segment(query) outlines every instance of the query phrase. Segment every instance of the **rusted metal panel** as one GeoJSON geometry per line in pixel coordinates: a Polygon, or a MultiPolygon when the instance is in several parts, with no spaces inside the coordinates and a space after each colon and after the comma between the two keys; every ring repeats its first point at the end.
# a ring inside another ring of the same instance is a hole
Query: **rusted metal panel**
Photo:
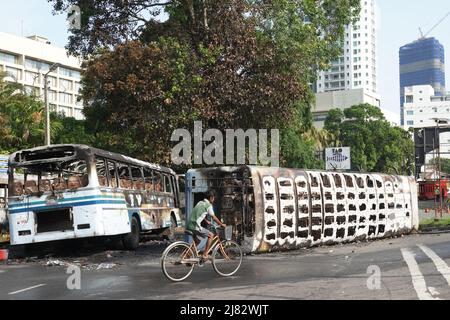
{"type": "Polygon", "coordinates": [[[323,244],[349,242],[361,239],[376,239],[399,234],[407,234],[418,227],[417,187],[414,178],[377,174],[310,171],[279,168],[245,167],[227,167],[190,170],[186,176],[188,184],[192,187],[187,189],[189,201],[186,206],[187,213],[200,198],[200,194],[210,189],[218,191],[219,196],[216,210],[220,210],[223,200],[228,197],[230,188],[236,191],[234,200],[236,204],[232,210],[227,210],[223,218],[225,223],[231,224],[235,221],[245,221],[238,217],[247,212],[253,212],[254,227],[248,233],[249,228],[237,228],[235,236],[241,241],[247,251],[258,252],[291,249],[323,244]],[[242,187],[241,174],[246,170],[250,172],[251,182],[247,194],[240,189],[242,187]],[[251,196],[254,200],[250,205],[242,200],[251,196]],[[227,180],[232,175],[234,180],[231,184],[219,182],[227,180]]]}

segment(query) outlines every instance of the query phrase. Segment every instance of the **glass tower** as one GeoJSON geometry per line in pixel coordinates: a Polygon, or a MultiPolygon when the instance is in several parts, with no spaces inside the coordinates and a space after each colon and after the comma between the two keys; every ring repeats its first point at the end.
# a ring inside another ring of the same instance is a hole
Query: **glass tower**
{"type": "Polygon", "coordinates": [[[445,95],[445,55],[443,46],[436,38],[423,38],[401,47],[399,51],[400,63],[400,81],[401,125],[404,126],[404,120],[403,107],[405,100],[404,88],[409,86],[420,85],[430,85],[434,88],[436,96],[440,96],[445,95]]]}

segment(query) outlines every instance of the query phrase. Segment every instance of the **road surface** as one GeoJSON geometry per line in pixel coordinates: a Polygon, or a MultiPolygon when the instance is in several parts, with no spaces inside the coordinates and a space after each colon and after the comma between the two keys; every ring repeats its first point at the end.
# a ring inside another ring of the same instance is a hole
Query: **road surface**
{"type": "Polygon", "coordinates": [[[167,243],[146,244],[135,253],[113,252],[96,252],[85,256],[55,257],[16,261],[0,264],[0,299],[196,299],[229,300],[324,299],[328,300],[353,299],[387,299],[391,300],[404,299],[410,300],[423,299],[450,299],[450,234],[417,235],[392,239],[335,246],[328,246],[291,252],[246,256],[242,267],[235,277],[223,278],[217,276],[210,264],[196,269],[190,278],[182,283],[172,283],[164,278],[159,263],[159,257],[167,243]],[[80,289],[69,290],[67,284],[69,276],[65,262],[81,265],[80,289]]]}

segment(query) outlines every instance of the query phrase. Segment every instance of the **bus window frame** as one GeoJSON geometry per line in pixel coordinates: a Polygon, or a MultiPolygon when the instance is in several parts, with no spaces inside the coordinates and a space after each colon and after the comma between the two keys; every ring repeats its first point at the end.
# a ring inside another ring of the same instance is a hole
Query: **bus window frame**
{"type": "Polygon", "coordinates": [[[109,178],[108,179],[109,174],[108,159],[99,156],[95,156],[95,163],[97,175],[97,178],[99,186],[103,188],[108,187],[110,187],[109,178]],[[97,164],[100,159],[101,161],[102,159],[105,170],[106,186],[102,186],[100,183],[100,179],[99,178],[100,176],[98,170],[97,164]]]}
{"type": "Polygon", "coordinates": [[[110,159],[106,159],[107,163],[107,172],[108,186],[113,189],[118,189],[119,184],[118,183],[118,179],[117,166],[116,161],[110,159]],[[112,164],[114,168],[114,178],[116,182],[115,187],[112,184],[112,180],[110,166],[108,165],[112,164]]]}
{"type": "Polygon", "coordinates": [[[130,165],[129,167],[130,169],[132,186],[132,190],[139,191],[145,190],[145,184],[144,179],[143,168],[135,165],[130,165]],[[137,183],[140,180],[144,182],[144,189],[137,188],[137,183]],[[133,170],[135,169],[139,170],[140,176],[141,177],[137,177],[135,181],[135,177],[133,174],[133,170]]]}

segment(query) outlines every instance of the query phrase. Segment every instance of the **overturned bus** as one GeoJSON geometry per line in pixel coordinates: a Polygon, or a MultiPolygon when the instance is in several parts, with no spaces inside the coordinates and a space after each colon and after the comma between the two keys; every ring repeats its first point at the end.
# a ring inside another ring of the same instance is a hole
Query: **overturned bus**
{"type": "Polygon", "coordinates": [[[293,249],[324,244],[333,244],[366,239],[375,239],[408,233],[419,228],[417,186],[414,177],[374,174],[310,171],[293,169],[241,166],[198,169],[189,170],[186,175],[186,219],[188,219],[194,205],[203,198],[205,192],[210,189],[215,190],[217,195],[215,206],[216,213],[227,225],[233,225],[233,236],[243,247],[246,252],[264,252],[293,249]]]}

